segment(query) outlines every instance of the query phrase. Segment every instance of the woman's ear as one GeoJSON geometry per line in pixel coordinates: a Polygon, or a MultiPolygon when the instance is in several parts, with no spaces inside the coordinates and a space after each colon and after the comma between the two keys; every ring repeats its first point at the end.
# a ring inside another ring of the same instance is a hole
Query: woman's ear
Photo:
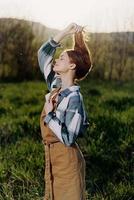
{"type": "Polygon", "coordinates": [[[76,68],[76,64],[75,63],[71,63],[70,65],[70,69],[72,69],[72,70],[76,68]]]}

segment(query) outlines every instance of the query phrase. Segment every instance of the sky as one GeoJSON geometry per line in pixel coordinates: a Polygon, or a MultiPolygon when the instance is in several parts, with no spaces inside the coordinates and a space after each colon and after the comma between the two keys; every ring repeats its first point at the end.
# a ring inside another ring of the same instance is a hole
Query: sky
{"type": "Polygon", "coordinates": [[[69,23],[74,22],[80,25],[85,26],[88,31],[95,32],[101,32],[124,31],[134,31],[134,0],[0,0],[0,17],[10,17],[29,20],[41,23],[51,28],[62,29],[68,25],[69,23]]]}

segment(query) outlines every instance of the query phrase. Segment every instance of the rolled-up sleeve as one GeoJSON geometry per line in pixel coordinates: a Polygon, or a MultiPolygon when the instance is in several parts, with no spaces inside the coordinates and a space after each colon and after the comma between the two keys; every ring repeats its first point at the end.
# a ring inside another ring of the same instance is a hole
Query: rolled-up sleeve
{"type": "MultiPolygon", "coordinates": [[[[57,41],[54,41],[52,37],[42,45],[38,51],[38,61],[41,72],[44,74],[44,77],[48,86],[48,89],[51,90],[52,82],[55,81],[55,86],[56,84],[56,79],[57,77],[55,73],[52,68],[53,60],[53,58],[55,54],[57,47],[60,47],[61,45],[62,44],[55,42],[57,41]]],[[[58,79],[57,82],[59,81],[58,79]]]]}

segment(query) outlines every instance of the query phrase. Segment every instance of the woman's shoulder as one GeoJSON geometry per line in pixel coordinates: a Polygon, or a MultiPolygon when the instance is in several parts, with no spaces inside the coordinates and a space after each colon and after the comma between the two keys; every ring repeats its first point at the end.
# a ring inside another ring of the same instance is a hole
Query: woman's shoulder
{"type": "Polygon", "coordinates": [[[83,97],[80,91],[81,90],[77,90],[75,91],[71,91],[69,95],[67,96],[70,102],[75,103],[79,103],[83,101],[83,97]]]}

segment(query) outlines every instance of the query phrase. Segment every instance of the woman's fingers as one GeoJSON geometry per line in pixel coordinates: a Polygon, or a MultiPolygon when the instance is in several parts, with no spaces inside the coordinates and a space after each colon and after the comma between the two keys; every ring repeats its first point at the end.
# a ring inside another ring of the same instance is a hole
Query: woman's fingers
{"type": "Polygon", "coordinates": [[[75,28],[76,32],[76,33],[81,32],[83,29],[83,27],[79,25],[76,25],[76,30],[75,28]]]}
{"type": "Polygon", "coordinates": [[[71,23],[65,30],[69,33],[72,34],[73,33],[77,33],[82,31],[83,29],[83,27],[75,23],[71,23]]]}
{"type": "Polygon", "coordinates": [[[50,112],[54,109],[54,105],[51,99],[50,101],[46,101],[44,105],[44,109],[47,115],[49,112],[50,112]]]}

